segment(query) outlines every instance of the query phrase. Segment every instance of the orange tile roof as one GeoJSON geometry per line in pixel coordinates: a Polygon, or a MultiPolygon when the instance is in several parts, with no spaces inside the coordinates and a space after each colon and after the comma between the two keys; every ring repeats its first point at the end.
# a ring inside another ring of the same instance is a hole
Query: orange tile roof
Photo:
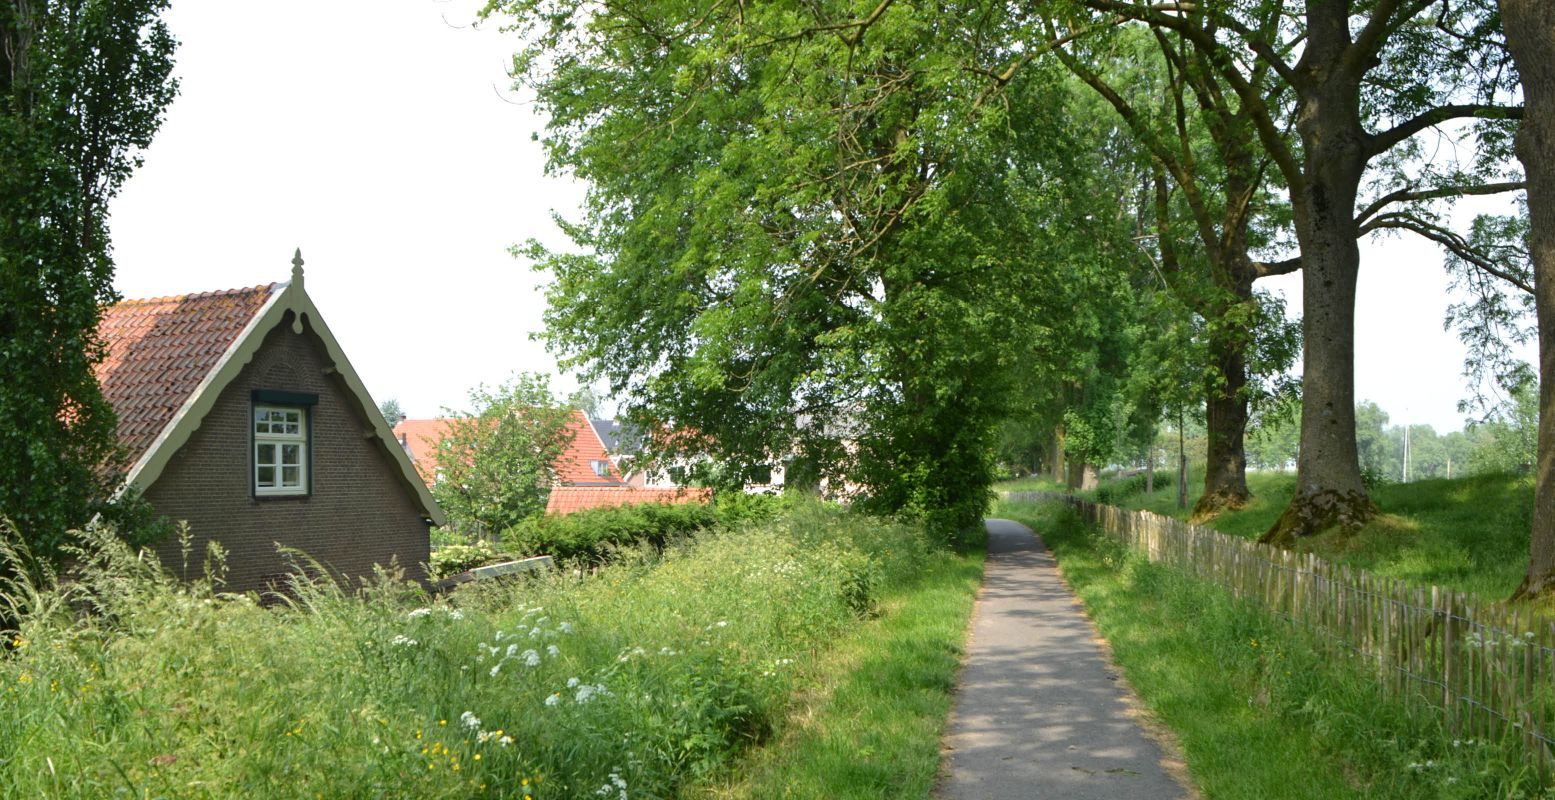
{"type": "Polygon", "coordinates": [[[600,487],[560,486],[552,489],[549,496],[546,513],[562,515],[593,508],[613,507],[646,503],[682,504],[691,503],[709,503],[712,498],[712,490],[708,488],[647,489],[622,486],[600,487]]]}
{"type": "MultiPolygon", "coordinates": [[[[625,484],[619,471],[611,462],[601,440],[582,411],[573,411],[566,428],[572,435],[571,442],[553,466],[556,471],[558,484],[565,486],[619,486],[625,484]],[[594,473],[592,461],[604,462],[608,473],[603,476],[594,473]]],[[[445,418],[435,419],[403,420],[394,427],[394,437],[406,443],[421,475],[429,485],[434,482],[436,462],[435,455],[437,444],[448,434],[449,420],[445,418]]]]}
{"type": "Polygon", "coordinates": [[[567,428],[574,435],[567,449],[554,465],[559,483],[565,486],[608,485],[620,485],[624,482],[619,472],[610,461],[602,441],[584,413],[579,410],[573,410],[567,428]],[[597,475],[592,466],[593,461],[601,461],[606,467],[606,476],[597,475]]]}
{"type": "Polygon", "coordinates": [[[419,420],[403,419],[393,427],[393,436],[407,447],[419,474],[429,486],[435,482],[436,466],[436,445],[448,434],[449,420],[440,418],[419,420]]]}
{"type": "Polygon", "coordinates": [[[99,332],[106,345],[106,357],[95,369],[104,396],[118,416],[118,438],[127,449],[130,463],[140,458],[274,293],[283,287],[272,284],[255,287],[140,300],[126,300],[104,309],[99,332]]]}

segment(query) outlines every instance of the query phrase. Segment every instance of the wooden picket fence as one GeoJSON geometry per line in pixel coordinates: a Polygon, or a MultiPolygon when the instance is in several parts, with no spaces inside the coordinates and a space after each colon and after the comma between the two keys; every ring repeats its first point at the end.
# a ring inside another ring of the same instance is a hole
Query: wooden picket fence
{"type": "Polygon", "coordinates": [[[1062,493],[1007,493],[1008,499],[1065,502],[1116,540],[1148,558],[1225,587],[1237,597],[1252,601],[1308,630],[1327,645],[1352,652],[1374,664],[1387,693],[1440,710],[1454,738],[1520,739],[1533,767],[1547,780],[1555,764],[1555,623],[1520,609],[1441,587],[1415,585],[1237,537],[1150,512],[1092,503],[1062,493]]]}

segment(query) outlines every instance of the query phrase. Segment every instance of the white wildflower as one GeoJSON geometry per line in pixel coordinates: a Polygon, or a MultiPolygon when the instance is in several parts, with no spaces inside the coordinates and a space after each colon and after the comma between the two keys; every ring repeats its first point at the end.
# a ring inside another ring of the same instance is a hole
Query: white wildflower
{"type": "Polygon", "coordinates": [[[462,610],[456,609],[449,609],[447,613],[448,617],[453,620],[462,620],[464,617],[462,610]]]}
{"type": "Polygon", "coordinates": [[[511,745],[514,741],[512,737],[507,735],[502,735],[499,740],[499,744],[505,747],[511,745]]]}
{"type": "Polygon", "coordinates": [[[570,677],[567,682],[567,688],[574,688],[578,686],[580,682],[578,678],[574,677],[570,677]]]}
{"type": "Polygon", "coordinates": [[[412,647],[418,644],[418,641],[402,634],[398,634],[391,641],[391,645],[399,647],[412,647]]]}
{"type": "Polygon", "coordinates": [[[716,623],[716,627],[722,628],[727,626],[728,624],[727,620],[721,620],[716,623]]]}
{"type": "Polygon", "coordinates": [[[559,704],[560,698],[560,693],[553,693],[552,695],[548,696],[544,702],[546,706],[555,706],[559,704]]]}
{"type": "Polygon", "coordinates": [[[494,633],[494,640],[499,642],[503,639],[505,635],[503,631],[499,630],[494,633]]]}
{"type": "Polygon", "coordinates": [[[431,608],[423,607],[408,612],[407,617],[410,619],[416,619],[427,616],[431,613],[431,608]]]}
{"type": "Polygon", "coordinates": [[[512,658],[518,651],[518,647],[516,643],[512,644],[509,644],[505,653],[505,658],[512,658]]]}
{"type": "Polygon", "coordinates": [[[558,628],[562,633],[569,634],[573,633],[573,628],[571,624],[565,621],[558,624],[558,628]]]}
{"type": "Polygon", "coordinates": [[[549,655],[554,657],[559,655],[560,653],[559,647],[553,644],[547,646],[547,652],[549,655]]]}
{"type": "Polygon", "coordinates": [[[490,676],[495,678],[499,674],[501,667],[501,662],[493,666],[490,671],[490,676]]]}
{"type": "Polygon", "coordinates": [[[534,649],[525,650],[522,657],[526,666],[531,667],[536,667],[541,663],[541,659],[538,653],[534,649]]]}

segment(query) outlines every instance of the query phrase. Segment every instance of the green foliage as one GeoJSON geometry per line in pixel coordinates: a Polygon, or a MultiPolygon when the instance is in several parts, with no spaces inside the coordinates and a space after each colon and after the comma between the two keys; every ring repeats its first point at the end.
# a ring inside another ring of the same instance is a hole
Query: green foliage
{"type": "MultiPolygon", "coordinates": [[[[736,536],[706,535],[656,557],[622,561],[585,580],[561,574],[492,586],[475,585],[429,606],[417,587],[386,577],[349,596],[330,583],[298,582],[295,604],[265,611],[250,598],[216,595],[208,582],[177,583],[109,538],[90,538],[82,552],[92,568],[78,582],[25,581],[5,586],[5,597],[19,604],[21,623],[5,636],[13,649],[0,664],[0,739],[5,787],[16,796],[95,797],[195,791],[201,796],[302,798],[386,795],[443,798],[533,794],[537,798],[590,797],[606,784],[636,797],[671,797],[693,778],[712,775],[782,728],[791,699],[815,675],[826,652],[861,629],[859,610],[909,589],[932,565],[954,557],[932,551],[922,530],[816,506],[807,506],[736,536]],[[113,742],[112,748],[81,746],[83,742],[113,742]]],[[[939,648],[939,708],[946,704],[960,627],[953,622],[931,641],[902,650],[901,659],[939,648]]],[[[894,650],[878,674],[895,675],[900,667],[894,650]]],[[[931,769],[911,794],[926,796],[931,769]]],[[[965,612],[967,583],[955,601],[965,612]]]]}
{"type": "Polygon", "coordinates": [[[385,420],[390,427],[397,425],[400,421],[405,420],[407,416],[402,409],[397,398],[390,398],[383,401],[379,404],[379,409],[385,420]]]}
{"type": "Polygon", "coordinates": [[[865,22],[854,3],[718,5],[640,0],[603,7],[580,1],[495,0],[487,11],[508,21],[523,44],[514,69],[551,119],[545,140],[552,170],[570,172],[591,185],[584,218],[567,226],[579,252],[555,252],[533,245],[522,251],[554,276],[547,319],[551,346],[588,378],[603,378],[643,429],[693,429],[735,475],[777,457],[794,458],[818,478],[863,486],[872,509],[927,516],[949,536],[976,520],[986,505],[994,427],[1013,400],[1012,370],[1051,371],[1071,356],[1070,313],[1076,304],[1106,306],[1123,227],[1111,202],[1120,189],[1075,165],[1106,162],[1087,131],[1067,123],[1071,94],[1047,69],[1024,70],[1006,86],[985,77],[1015,57],[1022,43],[954,8],[890,3],[865,22]]]}
{"type": "Polygon", "coordinates": [[[489,542],[476,541],[468,544],[451,544],[438,547],[432,551],[427,567],[430,579],[439,580],[485,565],[510,560],[509,556],[498,552],[489,542]]]}
{"type": "Polygon", "coordinates": [[[447,420],[447,429],[435,452],[436,476],[432,494],[454,525],[499,532],[543,513],[555,475],[554,463],[572,442],[571,411],[555,402],[544,376],[520,374],[492,390],[482,385],[470,391],[470,411],[447,420]]]}
{"type": "Polygon", "coordinates": [[[503,531],[503,547],[523,556],[548,555],[561,560],[603,563],[621,548],[643,545],[661,548],[671,541],[715,527],[721,521],[718,511],[711,506],[695,503],[675,505],[648,503],[635,505],[588,509],[565,515],[543,515],[526,519],[503,531]]]}
{"type": "Polygon", "coordinates": [[[0,515],[14,520],[40,554],[57,553],[68,528],[84,524],[106,499],[118,476],[114,417],[95,380],[92,368],[104,357],[97,331],[101,307],[113,301],[111,247],[107,223],[108,203],[139,162],[177,88],[170,74],[175,43],[161,19],[167,0],[46,0],[0,6],[0,515]]]}

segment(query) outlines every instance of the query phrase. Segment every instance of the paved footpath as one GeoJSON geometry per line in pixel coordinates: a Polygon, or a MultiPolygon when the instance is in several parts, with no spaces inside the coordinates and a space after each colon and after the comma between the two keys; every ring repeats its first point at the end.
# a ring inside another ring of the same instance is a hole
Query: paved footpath
{"type": "Polygon", "coordinates": [[[1059,575],[1052,556],[1029,528],[1010,520],[990,519],[988,556],[983,586],[975,608],[967,656],[947,734],[948,772],[938,794],[944,800],[1089,800],[1185,798],[1194,796],[1168,774],[1162,747],[1147,737],[1127,704],[1115,670],[1107,663],[1083,609],[1059,575]]]}

